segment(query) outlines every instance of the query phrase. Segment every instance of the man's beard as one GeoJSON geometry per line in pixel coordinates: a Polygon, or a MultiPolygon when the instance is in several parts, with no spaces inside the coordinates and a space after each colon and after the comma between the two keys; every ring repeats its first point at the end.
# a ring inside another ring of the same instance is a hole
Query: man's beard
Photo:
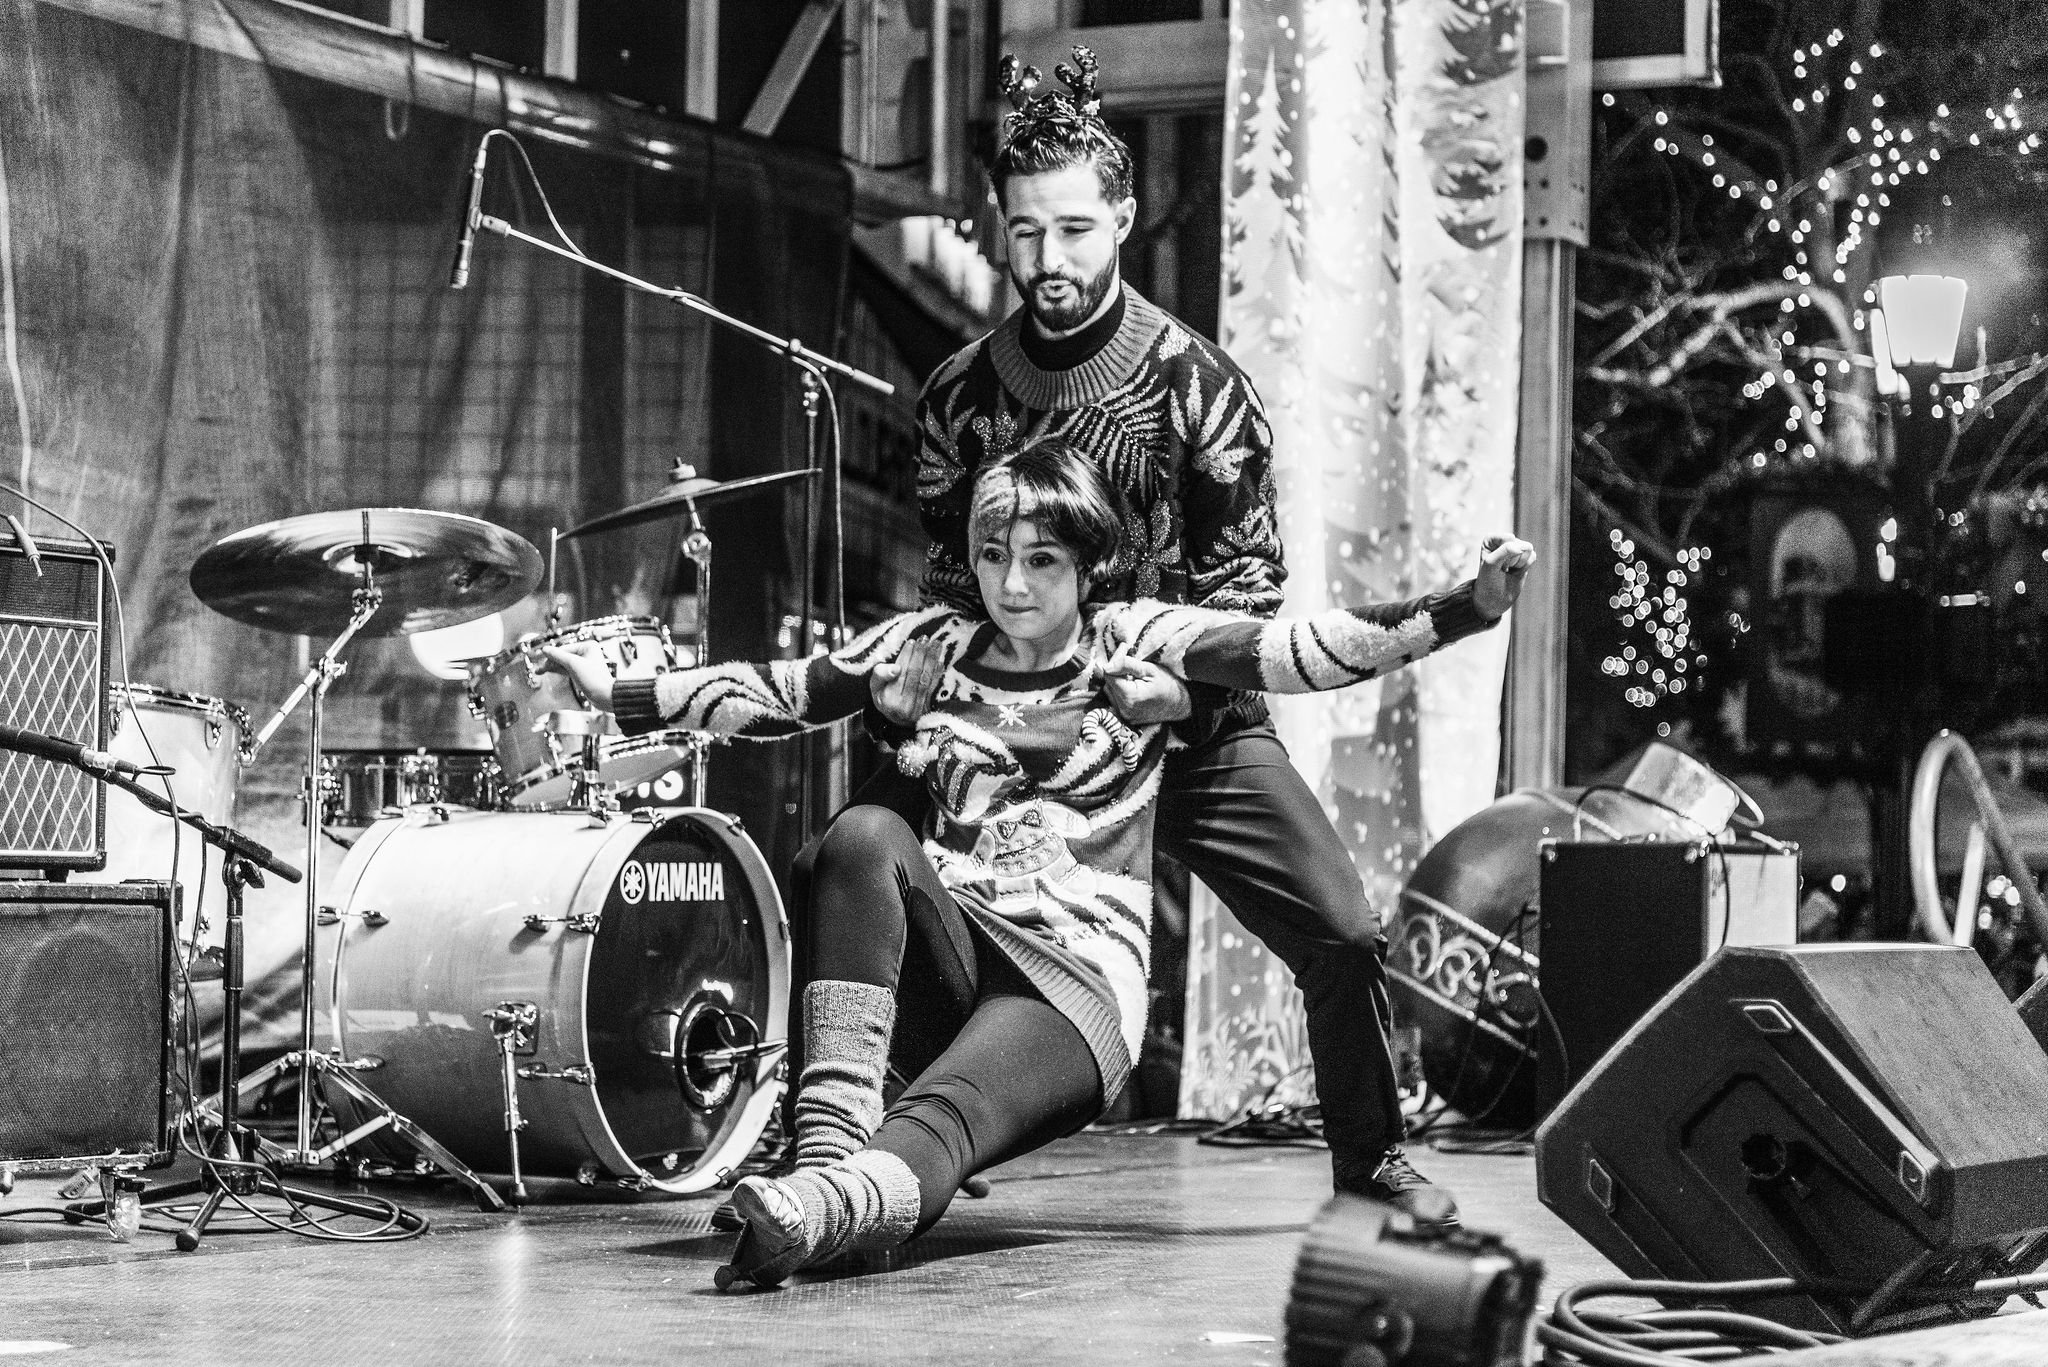
{"type": "Polygon", "coordinates": [[[1117,262],[1113,257],[1094,278],[1086,281],[1064,271],[1040,272],[1026,282],[1012,270],[1012,277],[1027,310],[1042,333],[1051,334],[1070,332],[1089,320],[1101,305],[1115,282],[1117,262]],[[1039,298],[1037,288],[1038,284],[1055,279],[1064,280],[1071,288],[1071,302],[1051,306],[1039,298]]]}

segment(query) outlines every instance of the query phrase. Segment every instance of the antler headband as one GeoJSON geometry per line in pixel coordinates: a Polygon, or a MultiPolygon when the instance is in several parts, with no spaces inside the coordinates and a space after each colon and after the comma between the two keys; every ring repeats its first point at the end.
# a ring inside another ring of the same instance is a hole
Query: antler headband
{"type": "Polygon", "coordinates": [[[1011,142],[1024,133],[1044,127],[1065,125],[1077,132],[1104,129],[1100,116],[1101,98],[1096,86],[1100,63],[1090,48],[1076,45],[1072,50],[1075,65],[1058,64],[1054,75],[1069,88],[1067,92],[1053,91],[1036,94],[1043,75],[1035,66],[1022,66],[1014,54],[1006,54],[999,65],[999,82],[1013,109],[1004,122],[1004,142],[1011,142]]]}

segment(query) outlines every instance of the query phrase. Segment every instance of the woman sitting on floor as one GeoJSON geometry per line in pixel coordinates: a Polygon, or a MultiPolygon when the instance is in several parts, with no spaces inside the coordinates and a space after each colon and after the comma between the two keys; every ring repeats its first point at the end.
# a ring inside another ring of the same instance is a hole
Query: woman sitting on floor
{"type": "Polygon", "coordinates": [[[852,807],[833,823],[817,853],[810,894],[811,968],[801,1007],[805,1058],[794,1107],[796,1172],[739,1182],[732,1204],[747,1226],[718,1285],[744,1278],[765,1287],[847,1250],[895,1245],[934,1224],[966,1178],[1077,1130],[1098,1116],[1126,1082],[1145,1024],[1151,907],[1151,825],[1168,728],[1126,725],[1109,706],[1101,681],[1133,659],[1155,662],[1187,681],[1287,693],[1331,689],[1371,678],[1490,625],[1511,606],[1534,551],[1520,540],[1489,539],[1477,580],[1421,599],[1276,622],[1154,602],[1083,605],[1092,583],[1115,572],[1122,523],[1117,499],[1086,457],[1058,439],[1042,439],[983,469],[975,484],[970,536],[989,622],[937,606],[884,621],[833,654],[806,660],[708,666],[614,684],[599,657],[548,649],[596,706],[612,708],[629,734],[673,727],[765,739],[857,715],[870,698],[870,675],[884,682],[886,709],[905,713],[931,698],[897,764],[929,782],[935,810],[922,840],[897,814],[878,807],[852,807]],[[926,1066],[884,1115],[881,1085],[892,1042],[926,1066]]]}

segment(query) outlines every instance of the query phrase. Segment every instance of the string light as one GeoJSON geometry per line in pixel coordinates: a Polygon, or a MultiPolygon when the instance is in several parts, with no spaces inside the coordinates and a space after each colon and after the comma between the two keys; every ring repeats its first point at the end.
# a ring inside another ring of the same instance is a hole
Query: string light
{"type": "MultiPolygon", "coordinates": [[[[1740,387],[1743,400],[1759,402],[1778,387],[1789,410],[1781,436],[1731,461],[1730,470],[1763,473],[1772,465],[1817,462],[1820,425],[1834,409],[1833,385],[1849,386],[1856,369],[1873,366],[1870,356],[1835,347],[1799,347],[1799,315],[1829,301],[1813,297],[1823,291],[1850,307],[1850,326],[1861,337],[1872,319],[1845,290],[1862,255],[1875,249],[1884,212],[1893,209],[1890,190],[1936,170],[1946,147],[1993,147],[2026,159],[2048,144],[2028,123],[2024,90],[2014,87],[2006,101],[1985,106],[1981,121],[1939,102],[1932,118],[1901,117],[1882,91],[1864,89],[1865,117],[1841,129],[1841,159],[1809,179],[1781,186],[1745,167],[1740,153],[1689,127],[1682,109],[1604,92],[1601,104],[1637,111],[1653,152],[1698,166],[1701,183],[1749,205],[1751,229],[1781,243],[1790,259],[1779,276],[1799,293],[1779,300],[1758,356],[1761,372],[1740,387]]],[[[1684,589],[1711,553],[1706,547],[1683,549],[1660,585],[1628,536],[1617,529],[1610,534],[1618,585],[1610,600],[1623,630],[1624,646],[1601,662],[1603,672],[1625,686],[1626,701],[1643,710],[1697,685],[1705,661],[1686,615],[1684,589]]],[[[1846,34],[1838,28],[1792,53],[1791,112],[1820,122],[1838,93],[1883,81],[1884,44],[1843,52],[1846,34]],[[1844,73],[1831,89],[1823,62],[1844,73]]],[[[1935,412],[1960,421],[1984,408],[1981,387],[1966,383],[1936,397],[1935,412]]],[[[1861,290],[1863,306],[1876,303],[1875,290],[1861,290]]]]}
{"type": "Polygon", "coordinates": [[[1700,576],[1712,550],[1704,546],[1683,548],[1676,553],[1678,567],[1666,571],[1661,586],[1657,585],[1647,563],[1637,555],[1635,542],[1618,529],[1610,531],[1610,546],[1616,556],[1615,573],[1620,582],[1609,601],[1630,641],[1601,661],[1602,673],[1630,683],[1624,696],[1634,707],[1649,708],[1666,698],[1687,692],[1689,678],[1696,688],[1699,671],[1708,662],[1697,648],[1685,593],[1692,580],[1700,576]]]}

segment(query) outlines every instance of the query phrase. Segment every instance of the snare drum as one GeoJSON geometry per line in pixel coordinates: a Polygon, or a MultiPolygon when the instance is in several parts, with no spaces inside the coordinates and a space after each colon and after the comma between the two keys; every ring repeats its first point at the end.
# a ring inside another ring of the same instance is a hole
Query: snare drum
{"type": "Polygon", "coordinates": [[[433,804],[487,810],[500,806],[500,771],[490,751],[417,749],[411,750],[326,750],[322,756],[322,823],[351,829],[368,827],[383,816],[400,814],[407,807],[433,804]]]}
{"type": "MultiPolygon", "coordinates": [[[[575,739],[564,740],[540,728],[548,712],[589,710],[590,706],[566,675],[550,671],[541,648],[596,644],[616,679],[648,679],[675,667],[676,657],[665,625],[653,617],[609,616],[522,638],[518,646],[494,656],[479,669],[470,687],[470,705],[487,723],[503,778],[506,803],[530,810],[565,805],[572,792],[571,770],[581,763],[575,739]]],[[[617,786],[646,783],[688,762],[688,749],[659,740],[614,737],[603,742],[599,781],[617,786]]]]}
{"type": "MultiPolygon", "coordinates": [[[[139,766],[162,764],[174,768],[170,789],[179,805],[195,811],[217,825],[233,825],[237,793],[252,728],[244,710],[220,698],[187,694],[143,684],[110,689],[110,753],[139,766]]],[[[77,876],[93,882],[172,878],[173,822],[111,785],[107,789],[105,824],[107,863],[101,871],[77,876]]],[[[207,874],[205,847],[196,832],[181,831],[179,879],[189,890],[204,882],[207,874]]],[[[143,784],[161,795],[160,779],[148,778],[143,784]]]]}
{"type": "MultiPolygon", "coordinates": [[[[524,1172],[684,1193],[713,1186],[747,1155],[776,1106],[789,1002],[789,942],[779,898],[764,861],[735,818],[701,808],[593,823],[589,814],[416,809],[366,830],[345,860],[331,897],[341,916],[316,986],[319,1020],[341,1058],[381,1058],[374,1080],[378,1095],[479,1170],[503,1173],[508,1165],[500,1057],[489,1012],[511,1002],[537,1007],[535,1036],[518,1059],[524,1172]]],[[[330,1096],[346,1132],[363,1118],[338,1088],[330,1096]]]]}

